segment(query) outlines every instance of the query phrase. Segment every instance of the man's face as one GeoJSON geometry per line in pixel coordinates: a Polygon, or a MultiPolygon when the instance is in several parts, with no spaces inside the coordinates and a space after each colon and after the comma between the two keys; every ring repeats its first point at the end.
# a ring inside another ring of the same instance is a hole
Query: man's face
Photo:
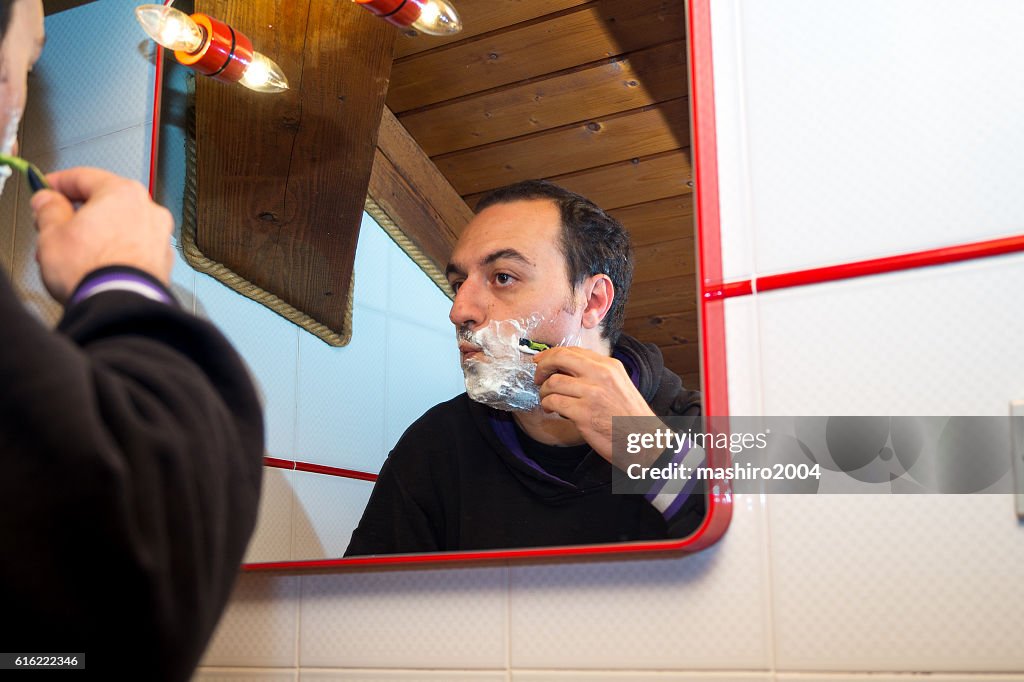
{"type": "Polygon", "coordinates": [[[0,142],[6,153],[16,153],[16,146],[7,144],[14,139],[25,104],[27,88],[27,75],[40,56],[44,40],[43,9],[41,0],[13,0],[9,25],[0,45],[0,142]]]}
{"type": "MultiPolygon", "coordinates": [[[[581,316],[569,285],[566,263],[560,247],[561,222],[559,209],[551,200],[539,199],[492,205],[476,216],[465,229],[451,257],[446,275],[456,293],[449,317],[459,331],[479,331],[494,321],[525,320],[539,314],[541,321],[530,336],[535,340],[554,345],[579,333],[581,316]]],[[[463,367],[469,358],[482,359],[479,347],[461,335],[459,343],[463,367]]]]}

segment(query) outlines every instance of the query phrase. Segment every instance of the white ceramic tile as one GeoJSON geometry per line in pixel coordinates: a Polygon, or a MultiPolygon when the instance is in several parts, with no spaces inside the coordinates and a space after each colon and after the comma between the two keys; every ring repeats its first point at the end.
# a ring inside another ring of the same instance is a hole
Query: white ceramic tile
{"type": "Polygon", "coordinates": [[[256,528],[248,546],[244,560],[245,563],[255,563],[288,560],[291,556],[294,499],[293,486],[293,478],[296,472],[272,467],[264,467],[263,482],[256,528]]]}
{"type": "Polygon", "coordinates": [[[1020,339],[1024,337],[1024,318],[1020,314],[1019,292],[1024,291],[1024,255],[1015,255],[767,293],[759,296],[765,414],[794,415],[930,415],[1006,415],[1009,401],[1024,396],[1024,353],[1020,352],[1020,339]]]}
{"type": "Polygon", "coordinates": [[[294,475],[295,504],[293,514],[294,539],[290,555],[281,556],[277,558],[295,560],[337,558],[342,556],[350,541],[352,532],[358,524],[373,487],[373,482],[327,475],[296,471],[294,475]]]}
{"type": "Polygon", "coordinates": [[[507,674],[503,672],[472,670],[366,670],[308,671],[302,670],[300,674],[300,682],[462,682],[507,682],[507,674]]]}
{"type": "Polygon", "coordinates": [[[575,670],[571,671],[513,671],[512,682],[566,682],[570,681],[589,682],[724,682],[771,682],[772,676],[768,673],[708,672],[656,672],[632,670],[628,671],[609,671],[601,672],[575,670]]]}
{"type": "Polygon", "coordinates": [[[363,212],[354,265],[354,299],[357,306],[369,307],[382,312],[386,312],[390,282],[390,251],[398,248],[383,230],[368,214],[363,212]]]}
{"type": "Polygon", "coordinates": [[[724,311],[726,335],[726,357],[729,403],[729,414],[739,416],[761,414],[761,389],[760,351],[757,310],[755,298],[749,296],[724,300],[724,311]]]}
{"type": "Polygon", "coordinates": [[[852,495],[820,496],[768,496],[777,669],[820,671],[966,671],[975,672],[1024,671],[1024,651],[1019,634],[1024,630],[1024,581],[1020,581],[1020,566],[1024,565],[1024,530],[1014,515],[1010,495],[852,495]]]}
{"type": "Polygon", "coordinates": [[[138,3],[133,0],[104,0],[52,15],[46,19],[47,44],[35,69],[24,122],[26,136],[23,151],[31,159],[41,150],[61,148],[93,138],[140,125],[150,120],[154,76],[153,45],[136,22],[133,10],[138,3]]]}
{"type": "Polygon", "coordinates": [[[204,667],[198,669],[192,678],[192,682],[296,682],[299,673],[295,670],[258,670],[204,667]]]}
{"type": "Polygon", "coordinates": [[[400,317],[414,323],[434,328],[439,332],[454,335],[453,326],[448,317],[452,305],[451,301],[403,251],[394,244],[390,251],[390,266],[389,311],[391,315],[400,317]]]}
{"type": "Polygon", "coordinates": [[[385,451],[383,440],[385,399],[384,393],[386,365],[386,319],[383,314],[371,309],[356,307],[353,316],[353,334],[349,345],[340,348],[332,347],[307,333],[300,334],[299,391],[299,407],[295,459],[345,468],[376,473],[385,451]]]}
{"type": "Polygon", "coordinates": [[[250,667],[263,668],[296,666],[296,648],[299,599],[299,577],[242,572],[239,577],[233,595],[201,662],[201,667],[250,667]]]}
{"type": "Polygon", "coordinates": [[[726,280],[749,278],[754,271],[755,234],[753,229],[751,212],[750,163],[748,156],[743,73],[743,43],[742,28],[739,21],[739,0],[720,0],[710,3],[713,59],[716,151],[718,176],[722,277],[726,280]]]}
{"type": "Polygon", "coordinates": [[[763,521],[759,498],[737,495],[731,525],[718,544],[690,556],[633,561],[593,561],[564,565],[512,566],[510,599],[511,663],[513,668],[662,670],[694,669],[767,670],[769,661],[769,634],[767,630],[767,584],[762,547],[763,521]]]}
{"type": "Polygon", "coordinates": [[[295,451],[296,385],[297,347],[299,328],[261,305],[233,291],[223,284],[204,274],[196,274],[196,285],[197,314],[210,319],[227,337],[245,360],[254,378],[264,409],[266,449],[271,456],[292,459],[295,451]]]}
{"type": "Polygon", "coordinates": [[[356,572],[302,577],[302,599],[300,661],[301,667],[325,667],[506,669],[507,571],[501,567],[416,571],[356,572]]]}
{"type": "MultiPolygon", "coordinates": [[[[1024,4],[994,0],[977,1],[966,15],[956,0],[829,2],[774,0],[740,3],[738,44],[742,46],[741,78],[751,185],[752,214],[757,235],[757,268],[762,274],[1019,233],[1024,203],[1017,181],[1024,173],[1024,129],[1018,124],[1024,115],[1024,90],[1016,86],[1016,75],[1024,71],[1024,53],[1019,48],[1019,37],[1024,31],[1024,4]]],[[[727,150],[737,145],[721,138],[733,131],[721,129],[718,143],[727,150]]],[[[732,83],[715,81],[716,91],[735,89],[732,83]]]]}
{"type": "Polygon", "coordinates": [[[405,430],[428,409],[466,391],[454,331],[442,333],[433,329],[408,323],[398,319],[391,319],[388,324],[387,379],[385,441],[388,448],[393,447],[405,430]]]}

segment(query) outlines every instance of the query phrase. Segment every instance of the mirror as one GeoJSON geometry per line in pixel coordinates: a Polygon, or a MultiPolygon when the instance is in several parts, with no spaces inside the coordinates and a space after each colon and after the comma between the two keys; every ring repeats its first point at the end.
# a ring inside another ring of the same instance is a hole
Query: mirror
{"type": "MultiPolygon", "coordinates": [[[[722,314],[717,301],[697,296],[696,273],[699,261],[704,284],[716,281],[717,255],[714,167],[713,122],[703,138],[697,123],[713,113],[709,82],[688,83],[687,73],[701,73],[685,61],[709,57],[686,39],[686,6],[664,0],[619,0],[501,3],[460,0],[467,31],[455,40],[404,36],[398,41],[387,106],[470,209],[490,190],[526,178],[543,177],[594,200],[630,231],[636,249],[636,265],[623,331],[660,347],[666,364],[689,389],[704,385],[704,410],[722,414],[725,401],[722,314]],[[692,177],[694,154],[702,170],[706,177],[692,177]],[[702,321],[702,354],[698,352],[698,316],[702,321]],[[695,216],[702,234],[694,239],[695,216]]],[[[538,514],[525,512],[519,521],[539,531],[509,544],[484,537],[443,554],[419,554],[420,545],[389,549],[387,554],[342,558],[385,458],[407,428],[431,408],[464,391],[448,296],[410,258],[399,234],[385,230],[368,215],[363,219],[356,254],[351,342],[335,349],[242,299],[197,293],[197,307],[223,326],[245,310],[244,338],[226,330],[249,360],[268,404],[268,455],[262,516],[247,558],[250,570],[665,550],[695,550],[717,540],[729,522],[730,493],[720,481],[688,494],[691,512],[675,532],[657,534],[648,527],[662,515],[643,497],[612,495],[608,480],[597,483],[619,514],[606,507],[570,511],[581,536],[553,532],[538,514]],[[289,356],[265,360],[252,338],[296,334],[289,356]],[[626,514],[647,519],[630,526],[626,514]]],[[[173,168],[185,135],[179,104],[186,90],[169,63],[163,91],[161,178],[182,177],[185,167],[173,168]]],[[[452,520],[485,508],[490,516],[475,520],[483,528],[517,517],[515,502],[473,485],[477,500],[466,500],[452,520]]],[[[593,457],[566,475],[611,476],[611,466],[593,457]]],[[[690,8],[693,39],[710,30],[697,5],[690,8]]],[[[447,431],[434,427],[417,438],[417,447],[433,447],[447,431]]],[[[531,467],[543,449],[498,464],[531,467]]],[[[506,444],[516,427],[501,419],[491,426],[506,444]]],[[[425,484],[430,472],[419,472],[416,485],[425,484]]],[[[485,484],[502,468],[482,473],[485,484]]],[[[408,519],[399,513],[381,526],[408,519]]]]}

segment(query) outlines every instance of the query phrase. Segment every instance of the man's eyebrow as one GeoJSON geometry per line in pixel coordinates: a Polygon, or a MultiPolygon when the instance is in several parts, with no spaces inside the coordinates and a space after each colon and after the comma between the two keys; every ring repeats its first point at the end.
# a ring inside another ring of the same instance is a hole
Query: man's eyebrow
{"type": "Polygon", "coordinates": [[[534,266],[533,262],[520,252],[514,249],[508,248],[491,253],[482,260],[482,264],[489,265],[500,259],[509,259],[518,261],[530,266],[534,266]]]}
{"type": "MultiPolygon", "coordinates": [[[[501,259],[512,259],[533,267],[535,264],[519,251],[511,248],[506,248],[493,252],[485,257],[480,261],[481,265],[489,265],[501,259]]],[[[453,262],[449,262],[445,269],[445,277],[449,279],[453,275],[465,277],[466,273],[465,269],[461,266],[453,262]]]]}
{"type": "Polygon", "coordinates": [[[464,270],[459,266],[449,261],[445,269],[445,275],[446,279],[450,279],[450,276],[454,274],[454,275],[465,276],[466,274],[464,270]]]}

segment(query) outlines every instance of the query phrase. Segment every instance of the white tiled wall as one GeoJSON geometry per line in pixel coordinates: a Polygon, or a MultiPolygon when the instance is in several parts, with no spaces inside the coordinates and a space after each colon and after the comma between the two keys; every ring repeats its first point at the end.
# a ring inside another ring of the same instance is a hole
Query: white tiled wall
{"type": "MultiPolygon", "coordinates": [[[[910,679],[899,672],[937,672],[934,681],[1024,681],[1022,564],[1024,540],[1009,500],[998,497],[852,498],[737,497],[732,526],[721,543],[694,557],[298,575],[243,574],[196,680],[486,680],[701,681],[910,679]]],[[[1018,3],[984,0],[955,15],[953,2],[714,0],[725,263],[729,276],[748,277],[761,272],[1001,234],[1013,229],[1019,202],[1018,106],[1018,3]],[[909,159],[934,141],[919,178],[903,182],[909,159]],[[908,108],[944,109],[924,126],[908,108]],[[1005,109],[990,118],[984,98],[1005,109]]],[[[1021,290],[1022,258],[1009,258],[731,301],[727,305],[729,384],[734,412],[992,412],[1024,390],[1015,332],[1021,318],[1010,293],[1021,290]]],[[[248,358],[267,403],[271,455],[366,469],[425,407],[459,390],[455,356],[443,299],[377,229],[364,225],[357,255],[355,333],[349,348],[332,349],[185,266],[175,270],[175,289],[185,302],[220,325],[248,358]],[[411,399],[402,376],[428,376],[438,391],[411,399]]],[[[26,155],[45,167],[89,162],[143,178],[151,70],[141,33],[130,22],[130,1],[101,0],[48,19],[50,36],[33,95],[37,130],[24,146],[26,155]],[[94,62],[126,58],[128,77],[67,55],[94,48],[94,62]],[[84,46],[74,26],[113,25],[108,41],[101,27],[84,46]],[[63,89],[70,71],[90,88],[63,89]]],[[[321,509],[341,509],[369,486],[268,469],[266,503],[249,558],[340,548],[344,532],[324,523],[321,509]]],[[[0,248],[30,303],[51,317],[30,264],[31,227],[24,214],[12,225],[11,191],[0,202],[0,248]]]]}

